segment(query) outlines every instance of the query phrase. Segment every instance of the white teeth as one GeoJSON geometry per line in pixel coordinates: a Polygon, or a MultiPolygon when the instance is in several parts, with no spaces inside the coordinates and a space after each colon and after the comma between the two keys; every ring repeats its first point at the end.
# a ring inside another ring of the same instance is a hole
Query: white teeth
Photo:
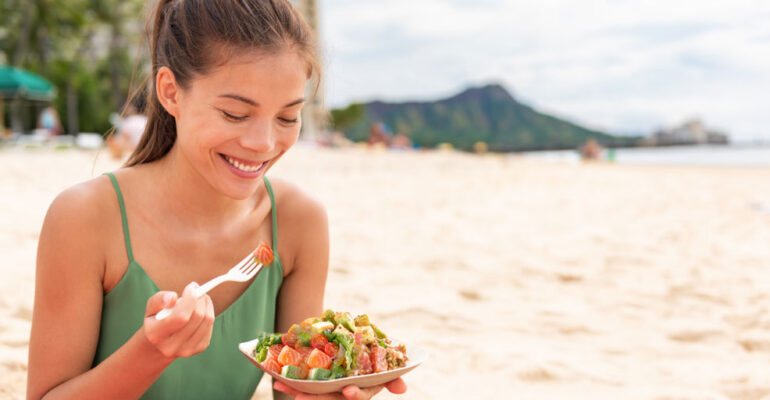
{"type": "Polygon", "coordinates": [[[254,166],[249,166],[245,165],[240,162],[229,157],[225,156],[225,159],[232,165],[238,169],[245,172],[254,172],[260,169],[264,164],[264,162],[258,165],[254,166]]]}

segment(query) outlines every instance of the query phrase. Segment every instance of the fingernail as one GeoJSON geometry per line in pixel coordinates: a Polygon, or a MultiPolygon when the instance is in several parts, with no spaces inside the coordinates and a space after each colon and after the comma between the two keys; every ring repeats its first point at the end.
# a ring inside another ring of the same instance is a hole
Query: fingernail
{"type": "Polygon", "coordinates": [[[164,294],[162,300],[163,300],[163,304],[165,305],[169,305],[173,298],[173,294],[169,293],[165,293],[167,294],[164,294]]]}

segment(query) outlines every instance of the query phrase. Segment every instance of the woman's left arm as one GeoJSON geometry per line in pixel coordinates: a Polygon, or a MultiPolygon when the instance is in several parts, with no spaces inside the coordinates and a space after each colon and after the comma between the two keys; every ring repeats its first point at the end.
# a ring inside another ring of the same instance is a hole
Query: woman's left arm
{"type": "Polygon", "coordinates": [[[279,228],[279,246],[278,251],[284,264],[284,279],[278,296],[276,315],[276,332],[286,332],[291,325],[309,317],[321,315],[323,308],[323,300],[329,261],[329,243],[328,224],[326,212],[321,203],[291,185],[283,183],[279,187],[281,191],[277,193],[279,228]]]}
{"type": "MultiPolygon", "coordinates": [[[[329,240],[327,215],[323,205],[292,185],[283,184],[281,187],[279,213],[281,254],[286,274],[278,296],[276,316],[276,332],[285,332],[294,324],[307,318],[320,315],[323,310],[323,299],[329,264],[329,240]]],[[[297,400],[334,400],[338,399],[359,400],[368,400],[384,387],[394,393],[405,393],[406,384],[399,378],[384,385],[363,389],[348,385],[341,393],[322,395],[311,395],[298,392],[277,381],[274,386],[273,396],[274,400],[291,399],[294,395],[297,400]]]]}
{"type": "MultiPolygon", "coordinates": [[[[328,222],[326,212],[322,204],[292,185],[280,181],[273,184],[276,189],[279,228],[279,252],[284,265],[284,279],[278,296],[275,327],[277,332],[286,332],[292,324],[322,313],[324,293],[328,270],[329,254],[328,222]]],[[[288,400],[294,397],[279,391],[273,390],[273,400],[288,400]]]]}

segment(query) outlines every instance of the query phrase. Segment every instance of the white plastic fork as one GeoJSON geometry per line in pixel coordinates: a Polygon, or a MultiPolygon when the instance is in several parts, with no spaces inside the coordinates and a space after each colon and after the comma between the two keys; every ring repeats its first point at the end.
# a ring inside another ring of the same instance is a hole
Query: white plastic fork
{"type": "MultiPolygon", "coordinates": [[[[236,281],[240,282],[249,280],[257,274],[263,265],[257,261],[253,251],[226,273],[216,277],[207,282],[203,285],[198,287],[195,294],[196,298],[201,296],[209,291],[221,283],[228,281],[236,281]]],[[[158,320],[162,320],[171,314],[173,307],[171,308],[165,308],[156,314],[155,317],[158,320]]]]}

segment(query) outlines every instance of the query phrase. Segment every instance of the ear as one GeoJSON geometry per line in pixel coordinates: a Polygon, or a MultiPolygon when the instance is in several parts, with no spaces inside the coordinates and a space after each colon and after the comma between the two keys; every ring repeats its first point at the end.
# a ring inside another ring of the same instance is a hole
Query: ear
{"type": "Polygon", "coordinates": [[[180,98],[180,89],[175,79],[173,72],[167,67],[163,66],[158,71],[155,84],[156,93],[161,104],[168,113],[176,118],[178,117],[180,98]]]}

